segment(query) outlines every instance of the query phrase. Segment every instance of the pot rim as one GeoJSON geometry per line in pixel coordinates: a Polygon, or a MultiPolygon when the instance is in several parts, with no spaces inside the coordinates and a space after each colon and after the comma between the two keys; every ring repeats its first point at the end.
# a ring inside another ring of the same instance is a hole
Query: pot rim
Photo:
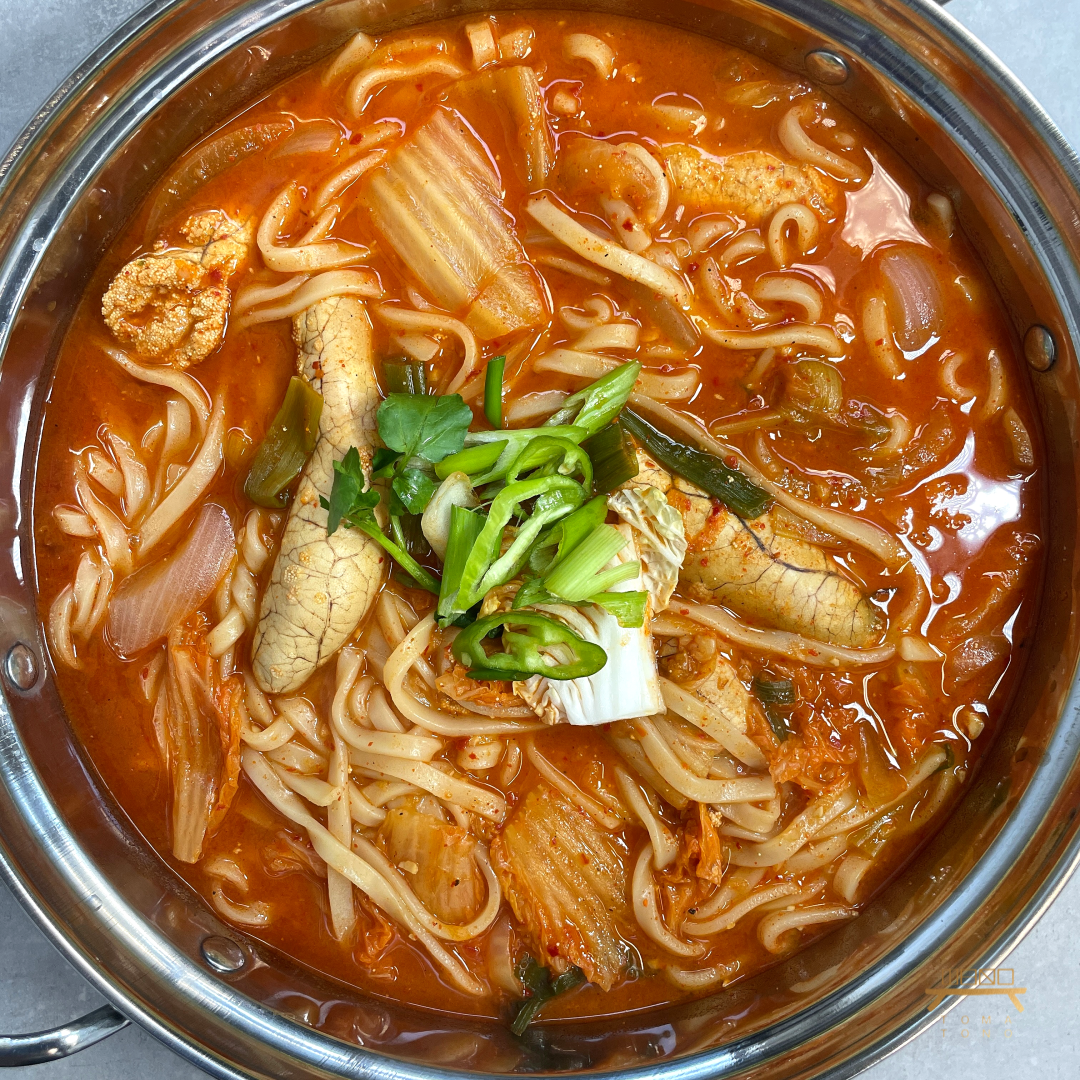
{"type": "MultiPolygon", "coordinates": [[[[233,1026],[308,1065],[315,1074],[437,1080],[460,1074],[348,1045],[287,1018],[234,991],[163,940],[147,941],[145,926],[79,845],[43,785],[11,718],[6,689],[0,708],[0,783],[27,833],[48,846],[71,893],[97,903],[92,910],[147,967],[165,972],[208,1012],[230,1017],[233,1026]]],[[[634,1069],[634,1075],[679,1080],[705,1080],[773,1060],[849,1020],[929,960],[936,950],[975,916],[1030,841],[1080,755],[1074,731],[1062,720],[1055,727],[1038,771],[990,846],[965,876],[963,884],[893,950],[836,992],[762,1031],[710,1050],[634,1069]]],[[[0,836],[0,874],[51,942],[103,996],[176,1052],[216,1077],[239,1080],[252,1074],[217,1057],[125,991],[82,950],[63,917],[43,902],[5,835],[0,836]]],[[[933,32],[978,67],[1054,158],[1080,207],[1080,162],[1056,126],[1023,85],[986,47],[932,0],[891,0],[892,9],[905,6],[921,33],[933,32]]],[[[111,150],[150,112],[149,87],[154,107],[214,59],[288,16],[316,6],[321,0],[267,0],[231,10],[183,44],[187,55],[199,44],[197,65],[178,64],[175,57],[140,79],[141,111],[98,140],[111,150]]],[[[40,108],[0,163],[0,209],[17,180],[20,166],[33,158],[72,99],[109,67],[111,61],[184,6],[185,0],[152,0],[95,49],[40,108]]],[[[919,61],[890,38],[867,39],[860,16],[821,0],[760,0],[760,4],[802,22],[817,14],[812,26],[888,80],[896,75],[883,65],[892,53],[917,69],[919,61]]],[[[23,294],[66,210],[77,195],[73,187],[63,193],[61,211],[49,219],[24,219],[0,266],[0,357],[4,351],[23,294]]],[[[986,968],[1000,963],[1046,911],[1080,863],[1080,835],[1076,827],[1024,907],[971,965],[986,968]]],[[[829,1075],[847,1078],[878,1061],[930,1027],[959,1002],[945,998],[937,1007],[906,1019],[838,1065],[829,1075]]],[[[1080,338],[1075,311],[1063,299],[1080,296],[1080,276],[1060,243],[1054,251],[1037,250],[1073,341],[1080,338]]],[[[1038,194],[1001,146],[976,143],[960,143],[977,165],[989,155],[1019,186],[1025,206],[1038,210],[1038,194]]],[[[1061,710],[1062,718],[1080,715],[1080,687],[1075,680],[1061,710]]],[[[1017,192],[1000,186],[998,173],[984,174],[1008,206],[1017,192]]],[[[58,199],[55,177],[36,200],[58,199]]],[[[1043,229],[1049,249],[1058,230],[1047,220],[1043,229]]],[[[630,1070],[592,1072],[596,1078],[625,1076],[630,1070]]],[[[975,114],[967,113],[968,124],[976,135],[983,127],[975,114]]],[[[925,108],[926,98],[906,87],[925,108]]]]}

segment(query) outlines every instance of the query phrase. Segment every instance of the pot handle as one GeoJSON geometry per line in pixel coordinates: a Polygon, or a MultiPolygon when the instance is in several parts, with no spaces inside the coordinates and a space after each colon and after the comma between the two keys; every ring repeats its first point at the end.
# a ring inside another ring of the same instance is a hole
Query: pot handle
{"type": "Polygon", "coordinates": [[[130,1021],[111,1005],[106,1004],[66,1025],[43,1031],[18,1035],[0,1036],[0,1068],[33,1065],[69,1056],[95,1044],[127,1026],[130,1021]]]}

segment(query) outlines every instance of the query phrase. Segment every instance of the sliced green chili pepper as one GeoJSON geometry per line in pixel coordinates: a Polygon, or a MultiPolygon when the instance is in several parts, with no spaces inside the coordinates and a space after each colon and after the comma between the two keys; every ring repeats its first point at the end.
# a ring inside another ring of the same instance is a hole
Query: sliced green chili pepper
{"type": "Polygon", "coordinates": [[[536,538],[545,526],[571,513],[584,502],[585,492],[580,484],[564,476],[548,476],[513,483],[504,488],[492,501],[487,520],[468,557],[461,579],[455,610],[464,611],[480,600],[492,588],[507,581],[519,570],[536,538]],[[528,518],[518,529],[508,549],[500,555],[504,528],[525,502],[533,499],[535,503],[528,518]]]}
{"type": "Polygon", "coordinates": [[[283,402],[254,456],[244,487],[245,494],[256,504],[270,508],[282,508],[288,501],[286,489],[300,472],[316,445],[324,399],[301,376],[293,376],[290,380],[283,402]]]}
{"type": "Polygon", "coordinates": [[[614,615],[621,626],[625,628],[638,628],[643,626],[646,605],[648,601],[648,593],[644,591],[611,592],[607,591],[594,594],[589,597],[589,601],[600,606],[610,614],[614,615]]]}
{"type": "Polygon", "coordinates": [[[547,425],[571,424],[584,428],[588,435],[594,435],[614,420],[623,408],[636,382],[641,370],[640,362],[632,361],[616,367],[594,383],[566,399],[561,409],[548,419],[547,425]]]}
{"type": "Polygon", "coordinates": [[[465,438],[466,448],[470,449],[495,442],[503,444],[503,449],[499,457],[491,467],[472,479],[475,488],[504,477],[507,469],[528,442],[539,437],[555,437],[564,439],[579,445],[589,434],[585,429],[570,425],[565,426],[515,429],[506,429],[494,431],[469,432],[465,438]]]}
{"type": "Polygon", "coordinates": [[[498,429],[502,428],[502,394],[505,363],[505,356],[498,356],[489,361],[485,371],[484,414],[493,428],[498,429]]]}
{"type": "Polygon", "coordinates": [[[677,442],[658,430],[631,410],[626,409],[619,420],[633,436],[638,439],[659,462],[725,504],[739,516],[749,519],[758,517],[771,507],[772,499],[768,493],[751,482],[744,474],[726,465],[713,455],[677,442]]]}
{"type": "Polygon", "coordinates": [[[567,626],[547,616],[532,612],[511,611],[494,614],[480,619],[457,634],[452,646],[453,655],[468,668],[468,677],[480,680],[516,681],[526,679],[535,674],[562,681],[590,676],[601,669],[607,661],[607,655],[601,646],[586,641],[567,626]],[[491,632],[501,628],[503,652],[487,654],[482,643],[491,632]]]}
{"type": "Polygon", "coordinates": [[[470,475],[489,470],[498,460],[509,443],[504,441],[471,446],[447,457],[435,465],[435,473],[439,479],[444,479],[454,472],[463,472],[470,475]]]}
{"type": "Polygon", "coordinates": [[[505,480],[508,485],[517,481],[524,472],[533,472],[537,476],[559,474],[572,477],[577,476],[586,490],[591,489],[593,474],[592,463],[586,451],[574,442],[561,437],[544,435],[533,439],[526,443],[507,469],[505,480]]]}

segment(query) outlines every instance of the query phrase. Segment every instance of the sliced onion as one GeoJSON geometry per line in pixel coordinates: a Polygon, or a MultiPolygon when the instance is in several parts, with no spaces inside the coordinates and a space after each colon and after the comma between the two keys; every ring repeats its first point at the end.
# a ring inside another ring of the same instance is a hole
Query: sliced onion
{"type": "Polygon", "coordinates": [[[886,284],[886,299],[897,342],[905,352],[917,352],[924,348],[931,338],[940,334],[942,321],[942,301],[939,283],[932,269],[921,255],[911,250],[898,248],[889,250],[881,256],[879,265],[886,284]]]}
{"type": "Polygon", "coordinates": [[[201,605],[213,591],[235,552],[235,539],[230,519],[224,508],[215,504],[205,504],[202,508],[190,533],[168,556],[138,571],[123,581],[111,600],[107,626],[109,639],[121,655],[130,657],[167,635],[168,631],[201,605]]]}

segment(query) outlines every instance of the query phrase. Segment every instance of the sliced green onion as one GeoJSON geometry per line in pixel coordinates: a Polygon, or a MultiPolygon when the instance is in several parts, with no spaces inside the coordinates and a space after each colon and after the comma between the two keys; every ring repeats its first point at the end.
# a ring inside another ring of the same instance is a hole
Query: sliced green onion
{"type": "Polygon", "coordinates": [[[620,421],[633,436],[638,439],[658,462],[697,486],[726,505],[739,516],[750,520],[760,516],[772,505],[772,497],[736,469],[730,467],[713,455],[678,442],[661,432],[631,410],[625,409],[620,421]]]}
{"type": "Polygon", "coordinates": [[[572,550],[568,556],[544,578],[544,585],[553,594],[572,603],[583,601],[597,593],[609,590],[612,586],[637,575],[640,571],[640,562],[636,560],[618,565],[607,570],[602,568],[630,542],[613,526],[602,524],[572,550]]]}
{"type": "Polygon", "coordinates": [[[283,402],[255,454],[245,482],[244,490],[247,497],[258,505],[270,508],[280,508],[286,505],[288,498],[286,490],[302,469],[317,443],[323,399],[301,376],[293,376],[289,382],[283,402]]]}
{"type": "Polygon", "coordinates": [[[555,599],[543,585],[542,580],[538,577],[530,577],[522,583],[514,598],[512,604],[512,609],[517,610],[534,605],[544,603],[550,603],[555,599]]]}
{"type": "Polygon", "coordinates": [[[484,527],[470,551],[462,575],[455,609],[466,610],[484,597],[489,590],[511,579],[523,564],[536,538],[545,526],[571,513],[584,502],[585,493],[581,485],[566,477],[548,476],[516,482],[507,486],[492,501],[484,527]],[[504,529],[512,517],[520,513],[522,504],[534,498],[535,502],[529,516],[518,528],[508,548],[500,554],[504,529]]]}
{"type": "Polygon", "coordinates": [[[455,505],[451,509],[450,526],[438,602],[437,613],[441,620],[449,620],[461,612],[455,606],[462,575],[467,560],[485,523],[485,514],[455,505]]]}
{"type": "Polygon", "coordinates": [[[593,488],[597,493],[606,495],[636,476],[639,470],[639,464],[633,444],[620,423],[616,421],[583,442],[582,447],[590,457],[593,465],[593,488]]]}
{"type": "Polygon", "coordinates": [[[485,375],[484,406],[484,414],[493,428],[498,429],[502,428],[502,395],[505,361],[505,356],[498,356],[489,361],[485,375]]]}
{"type": "Polygon", "coordinates": [[[424,364],[408,362],[403,360],[388,360],[383,363],[384,378],[387,388],[387,394],[397,394],[423,395],[427,393],[426,372],[424,364]]]}
{"type": "Polygon", "coordinates": [[[541,536],[530,553],[529,562],[530,568],[539,574],[548,573],[600,525],[604,523],[607,512],[607,497],[600,495],[590,500],[567,517],[562,519],[541,536]]]}
{"type": "Polygon", "coordinates": [[[515,429],[506,429],[494,431],[469,432],[465,437],[466,449],[495,442],[504,444],[503,450],[496,462],[489,470],[474,478],[474,486],[479,486],[503,478],[506,474],[507,469],[528,442],[538,437],[553,437],[565,439],[575,444],[580,444],[589,434],[586,430],[570,425],[563,426],[515,429]]]}
{"type": "Polygon", "coordinates": [[[622,627],[627,628],[642,627],[648,598],[647,592],[635,590],[623,592],[600,592],[589,597],[589,601],[600,606],[609,613],[615,616],[622,627]]]}
{"type": "Polygon", "coordinates": [[[546,421],[546,425],[572,424],[585,429],[588,435],[594,435],[616,418],[625,405],[641,371],[641,364],[633,360],[617,367],[589,386],[567,398],[561,409],[546,421]]]}
{"type": "Polygon", "coordinates": [[[436,475],[439,479],[444,479],[454,472],[463,472],[470,475],[488,470],[497,462],[508,444],[507,440],[468,447],[445,458],[434,466],[436,475]]]}

